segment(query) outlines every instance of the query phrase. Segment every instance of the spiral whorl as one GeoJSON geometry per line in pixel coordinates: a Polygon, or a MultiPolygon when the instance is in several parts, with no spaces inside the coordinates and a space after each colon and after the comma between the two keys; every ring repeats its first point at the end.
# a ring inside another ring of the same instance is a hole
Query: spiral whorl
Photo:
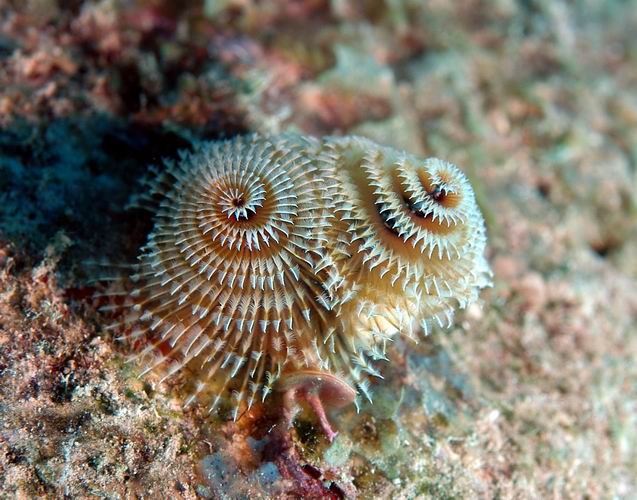
{"type": "Polygon", "coordinates": [[[322,140],[298,136],[271,138],[251,136],[224,142],[203,143],[155,175],[137,201],[155,212],[155,225],[140,256],[136,271],[129,279],[134,288],[128,294],[119,328],[141,348],[139,357],[148,358],[145,372],[161,366],[168,377],[186,366],[195,382],[188,403],[204,393],[211,398],[210,410],[231,393],[236,419],[239,410],[267,397],[281,377],[291,383],[321,373],[337,377],[370,399],[367,377],[381,375],[375,361],[386,358],[386,343],[401,334],[414,338],[420,326],[428,332],[431,320],[446,324],[456,306],[465,307],[489,281],[489,270],[483,255],[486,240],[483,222],[467,179],[455,166],[437,159],[422,160],[361,138],[329,138],[322,140]]]}

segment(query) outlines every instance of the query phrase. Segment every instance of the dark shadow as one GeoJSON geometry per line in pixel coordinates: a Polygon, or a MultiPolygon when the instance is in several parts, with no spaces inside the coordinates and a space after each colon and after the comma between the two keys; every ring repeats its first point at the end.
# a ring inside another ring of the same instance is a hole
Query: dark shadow
{"type": "MultiPolygon", "coordinates": [[[[107,260],[113,262],[131,262],[151,227],[150,215],[142,211],[124,209],[128,199],[140,189],[138,182],[151,164],[161,166],[163,158],[175,158],[179,150],[189,148],[191,132],[184,134],[166,127],[140,125],[107,115],[96,115],[88,117],[57,119],[36,124],[18,120],[0,130],[0,237],[13,243],[34,264],[46,255],[48,246],[68,237],[70,242],[57,269],[62,284],[86,277],[83,263],[89,260],[107,260]]],[[[205,131],[202,138],[211,139],[229,135],[227,131],[205,131]]]]}

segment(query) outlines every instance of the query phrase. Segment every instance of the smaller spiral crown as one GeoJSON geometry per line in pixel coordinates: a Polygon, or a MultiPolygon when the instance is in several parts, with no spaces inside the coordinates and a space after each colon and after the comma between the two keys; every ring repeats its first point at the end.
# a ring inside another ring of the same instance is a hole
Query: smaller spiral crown
{"type": "MultiPolygon", "coordinates": [[[[335,163],[339,164],[336,203],[339,222],[332,231],[330,241],[335,242],[332,253],[345,279],[342,289],[343,300],[340,307],[339,328],[351,339],[356,339],[354,357],[362,371],[372,375],[378,373],[377,361],[384,359],[387,345],[399,334],[415,339],[422,330],[427,335],[434,324],[442,326],[451,324],[454,311],[476,300],[478,290],[490,284],[490,269],[484,257],[486,241],[484,222],[468,180],[458,168],[447,162],[433,158],[422,160],[392,148],[380,146],[363,137],[331,138],[330,143],[335,163]]],[[[363,393],[367,396],[365,382],[356,379],[356,370],[352,376],[363,393]]]]}

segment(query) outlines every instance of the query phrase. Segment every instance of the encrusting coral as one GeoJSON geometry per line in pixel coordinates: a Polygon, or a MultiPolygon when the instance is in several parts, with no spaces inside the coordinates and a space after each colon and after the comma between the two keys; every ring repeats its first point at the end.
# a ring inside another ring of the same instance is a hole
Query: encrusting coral
{"type": "Polygon", "coordinates": [[[308,403],[316,413],[330,441],[334,436],[322,406],[343,406],[363,396],[371,400],[369,377],[381,377],[378,361],[387,359],[387,344],[402,335],[415,339],[421,331],[427,334],[433,322],[443,325],[451,322],[453,310],[476,300],[478,290],[490,284],[490,269],[483,255],[486,239],[483,219],[467,179],[455,166],[437,159],[423,160],[359,137],[319,139],[285,134],[280,137],[247,136],[223,142],[200,143],[145,182],[145,191],[132,203],[155,212],[155,225],[130,276],[118,283],[124,287],[108,293],[124,297],[105,308],[119,311],[118,320],[111,327],[136,346],[146,372],[161,368],[165,379],[186,368],[193,386],[187,405],[199,398],[210,401],[210,411],[229,402],[236,420],[241,411],[264,399],[274,390],[284,391],[289,422],[293,418],[299,399],[308,403]]]}

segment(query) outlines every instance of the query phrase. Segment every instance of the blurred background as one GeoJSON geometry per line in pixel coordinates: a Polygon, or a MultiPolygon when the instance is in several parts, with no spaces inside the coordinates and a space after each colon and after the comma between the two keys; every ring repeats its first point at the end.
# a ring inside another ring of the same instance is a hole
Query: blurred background
{"type": "Polygon", "coordinates": [[[0,492],[10,496],[127,496],[139,494],[192,498],[296,496],[417,498],[635,498],[637,488],[637,1],[397,0],[148,0],[0,0],[0,492]],[[226,138],[253,131],[270,134],[292,131],[317,135],[359,134],[421,156],[437,156],[459,165],[469,175],[487,222],[495,287],[482,293],[482,303],[462,312],[451,330],[435,332],[428,345],[404,346],[373,406],[338,416],[339,438],[330,446],[309,421],[297,423],[295,440],[304,477],[287,477],[264,453],[264,418],[230,424],[198,410],[182,412],[178,391],[160,390],[138,380],[92,307],[87,260],[131,261],[150,227],[149,216],[123,209],[149,165],[174,156],[197,140],[226,138]]]}

